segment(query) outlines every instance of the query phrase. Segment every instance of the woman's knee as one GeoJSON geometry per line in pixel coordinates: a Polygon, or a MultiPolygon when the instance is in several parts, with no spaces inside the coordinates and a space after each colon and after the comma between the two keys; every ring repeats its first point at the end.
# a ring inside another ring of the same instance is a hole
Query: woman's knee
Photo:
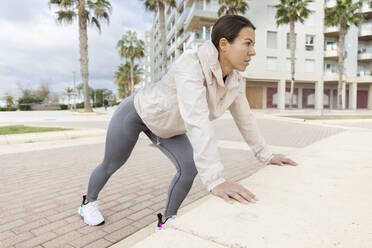
{"type": "Polygon", "coordinates": [[[191,162],[184,162],[182,166],[181,167],[181,176],[188,179],[193,181],[195,177],[196,177],[198,172],[195,165],[194,161],[189,161],[191,162]]]}
{"type": "Polygon", "coordinates": [[[106,174],[110,176],[116,172],[122,165],[122,163],[114,162],[110,161],[112,162],[103,162],[101,165],[106,174]]]}

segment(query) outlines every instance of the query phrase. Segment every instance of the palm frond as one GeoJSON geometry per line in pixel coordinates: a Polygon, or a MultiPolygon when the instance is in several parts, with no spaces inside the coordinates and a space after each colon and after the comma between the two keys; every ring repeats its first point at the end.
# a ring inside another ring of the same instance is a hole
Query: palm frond
{"type": "Polygon", "coordinates": [[[156,11],[158,8],[159,7],[158,0],[141,0],[144,2],[145,8],[146,10],[151,11],[156,11]]]}
{"type": "Polygon", "coordinates": [[[76,13],[72,10],[61,10],[56,12],[57,16],[57,21],[60,23],[64,23],[68,24],[72,23],[75,17],[76,17],[76,13]]]}
{"type": "Polygon", "coordinates": [[[285,24],[289,24],[292,17],[295,22],[300,21],[298,22],[304,23],[304,22],[308,17],[308,16],[314,12],[308,8],[308,5],[314,1],[312,0],[280,0],[280,3],[273,6],[277,9],[276,14],[276,25],[279,26],[285,24]]]}

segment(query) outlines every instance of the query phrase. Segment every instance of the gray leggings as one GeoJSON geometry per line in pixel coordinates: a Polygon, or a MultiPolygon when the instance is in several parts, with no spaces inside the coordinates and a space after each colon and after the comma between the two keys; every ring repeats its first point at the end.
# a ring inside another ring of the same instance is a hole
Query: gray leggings
{"type": "Polygon", "coordinates": [[[99,193],[113,173],[123,165],[129,157],[138,139],[140,132],[144,132],[149,138],[173,163],[176,166],[177,172],[172,180],[168,190],[168,197],[164,213],[166,217],[177,214],[178,209],[190,190],[197,172],[193,158],[193,150],[190,142],[185,134],[177,135],[166,139],[158,137],[147,128],[135,110],[133,101],[134,95],[124,99],[119,105],[112,117],[107,132],[104,157],[103,162],[95,168],[90,177],[87,196],[88,201],[96,201],[99,193]],[[157,144],[157,137],[161,143],[157,144]]]}

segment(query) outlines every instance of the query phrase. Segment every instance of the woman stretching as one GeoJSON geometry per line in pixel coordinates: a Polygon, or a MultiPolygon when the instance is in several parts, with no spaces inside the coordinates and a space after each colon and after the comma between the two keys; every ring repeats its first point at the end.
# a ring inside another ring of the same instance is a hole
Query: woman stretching
{"type": "Polygon", "coordinates": [[[252,57],[256,54],[254,49],[255,39],[255,28],[251,22],[244,17],[235,15],[227,15],[218,19],[213,27],[211,39],[195,45],[181,55],[166,74],[156,83],[148,84],[137,93],[126,98],[121,102],[111,119],[108,127],[103,162],[97,166],[90,176],[87,194],[83,196],[83,201],[78,211],[87,225],[100,225],[104,223],[104,219],[98,208],[98,195],[112,174],[122,166],[128,159],[138,139],[140,133],[144,132],[148,137],[176,166],[177,172],[169,186],[167,202],[164,211],[164,215],[158,214],[158,230],[164,227],[166,222],[174,219],[181,204],[187,195],[198,173],[207,190],[213,194],[231,203],[233,199],[241,203],[253,202],[257,200],[252,192],[238,184],[226,181],[222,175],[224,167],[221,163],[216,139],[211,121],[216,119],[229,109],[243,137],[252,150],[256,158],[265,164],[272,164],[281,165],[285,163],[294,166],[298,164],[287,158],[273,156],[266,144],[262,136],[252,113],[245,94],[246,86],[245,80],[238,71],[244,72],[252,57]]]}

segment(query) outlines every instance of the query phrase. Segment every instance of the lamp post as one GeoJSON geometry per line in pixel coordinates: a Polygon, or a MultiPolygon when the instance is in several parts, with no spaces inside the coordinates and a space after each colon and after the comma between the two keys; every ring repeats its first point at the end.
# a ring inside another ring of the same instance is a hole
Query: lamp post
{"type": "Polygon", "coordinates": [[[76,88],[75,81],[75,76],[76,72],[74,70],[73,73],[73,96],[74,98],[73,103],[74,109],[76,112],[76,90],[77,92],[76,88]]]}

